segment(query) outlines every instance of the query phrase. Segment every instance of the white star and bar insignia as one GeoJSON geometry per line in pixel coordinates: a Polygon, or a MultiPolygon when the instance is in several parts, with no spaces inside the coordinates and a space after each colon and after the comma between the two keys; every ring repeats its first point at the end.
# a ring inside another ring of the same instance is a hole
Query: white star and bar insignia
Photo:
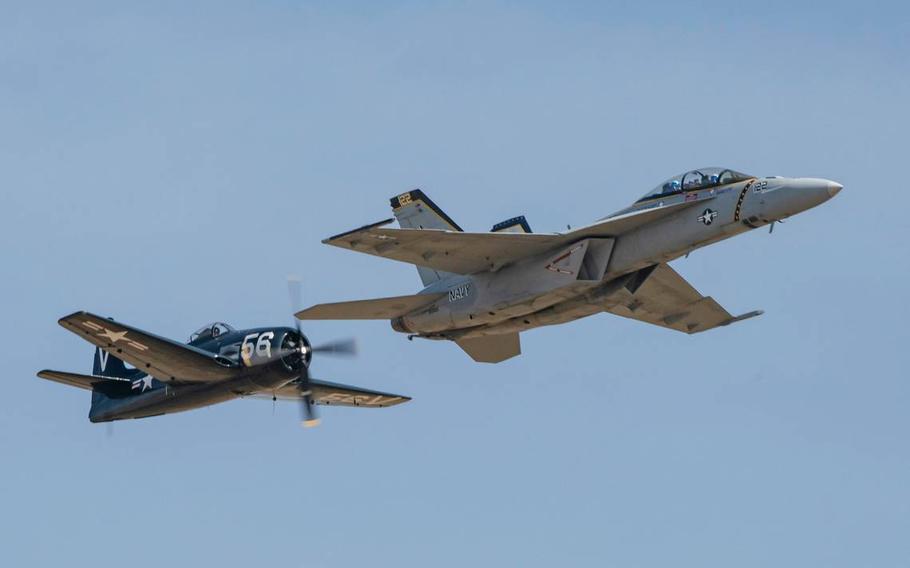
{"type": "Polygon", "coordinates": [[[129,346],[140,351],[147,351],[149,347],[128,337],[127,338],[128,331],[114,331],[90,321],[82,321],[82,325],[95,332],[97,336],[105,338],[113,345],[117,344],[118,342],[123,341],[129,346]]]}
{"type": "Polygon", "coordinates": [[[140,389],[140,393],[152,388],[152,383],[153,377],[150,375],[146,375],[142,378],[132,382],[132,390],[140,389]]]}
{"type": "Polygon", "coordinates": [[[126,337],[127,333],[126,331],[119,332],[115,332],[104,328],[104,332],[97,334],[102,337],[106,337],[114,344],[126,337]]]}
{"type": "Polygon", "coordinates": [[[701,222],[706,226],[712,224],[714,220],[719,214],[711,209],[705,209],[702,214],[697,220],[701,222]]]}

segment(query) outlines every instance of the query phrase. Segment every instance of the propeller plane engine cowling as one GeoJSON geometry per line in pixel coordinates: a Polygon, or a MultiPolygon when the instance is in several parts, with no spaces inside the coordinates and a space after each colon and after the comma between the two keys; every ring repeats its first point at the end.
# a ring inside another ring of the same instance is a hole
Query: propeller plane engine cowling
{"type": "Polygon", "coordinates": [[[289,330],[283,334],[280,345],[281,361],[287,370],[297,372],[301,371],[304,366],[309,367],[312,357],[312,349],[310,343],[304,334],[289,330]]]}
{"type": "Polygon", "coordinates": [[[298,372],[311,361],[311,349],[309,342],[303,334],[289,328],[279,328],[279,329],[251,332],[244,337],[239,349],[240,360],[245,367],[253,367],[275,363],[279,361],[287,371],[298,372]]]}

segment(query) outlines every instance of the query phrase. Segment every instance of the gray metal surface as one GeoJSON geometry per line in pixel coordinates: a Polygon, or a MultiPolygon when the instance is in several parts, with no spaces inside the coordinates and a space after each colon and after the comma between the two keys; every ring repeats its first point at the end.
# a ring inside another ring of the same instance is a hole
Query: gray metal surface
{"type": "MultiPolygon", "coordinates": [[[[327,239],[325,243],[446,273],[445,277],[428,282],[421,294],[439,294],[436,300],[390,318],[393,329],[417,338],[454,340],[477,361],[498,362],[520,353],[516,334],[540,326],[561,324],[604,311],[686,333],[696,333],[760,315],[758,310],[735,317],[713,299],[702,295],[666,264],[696,249],[781,220],[827,201],[843,188],[834,181],[811,178],[752,177],[724,168],[703,168],[672,177],[628,207],[587,226],[565,233],[531,234],[526,222],[502,225],[519,227],[519,232],[470,233],[438,220],[448,217],[419,190],[391,199],[398,221],[407,217],[400,212],[403,199],[410,214],[436,218],[436,224],[423,226],[409,216],[402,229],[382,228],[380,223],[327,239]],[[498,338],[514,336],[517,340],[507,345],[498,338]]],[[[310,319],[343,315],[345,319],[373,317],[368,309],[359,311],[355,302],[311,307],[303,312],[310,319]]]]}

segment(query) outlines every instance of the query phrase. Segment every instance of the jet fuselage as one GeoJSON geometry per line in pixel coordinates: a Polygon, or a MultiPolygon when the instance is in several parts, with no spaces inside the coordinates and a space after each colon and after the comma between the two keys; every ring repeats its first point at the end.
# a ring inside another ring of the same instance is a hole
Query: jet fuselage
{"type": "Polygon", "coordinates": [[[421,293],[446,293],[443,297],[420,311],[392,320],[394,330],[430,339],[462,339],[519,332],[545,325],[559,324],[603,311],[614,301],[624,301],[627,297],[615,294],[641,271],[683,256],[696,249],[786,218],[823,203],[838,193],[843,186],[825,179],[768,177],[749,179],[707,188],[683,189],[643,200],[612,215],[608,219],[655,208],[683,205],[679,210],[615,236],[583,239],[568,246],[527,258],[498,270],[467,275],[452,275],[428,285],[421,293]]]}

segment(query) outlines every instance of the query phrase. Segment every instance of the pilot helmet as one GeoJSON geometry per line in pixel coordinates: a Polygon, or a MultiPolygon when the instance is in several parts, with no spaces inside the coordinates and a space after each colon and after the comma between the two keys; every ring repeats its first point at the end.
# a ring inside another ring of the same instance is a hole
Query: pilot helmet
{"type": "Polygon", "coordinates": [[[680,189],[680,182],[677,180],[672,180],[670,184],[671,188],[671,189],[675,191],[680,189]]]}
{"type": "Polygon", "coordinates": [[[710,183],[715,184],[717,183],[719,179],[717,174],[713,174],[709,176],[709,179],[710,183]]]}

